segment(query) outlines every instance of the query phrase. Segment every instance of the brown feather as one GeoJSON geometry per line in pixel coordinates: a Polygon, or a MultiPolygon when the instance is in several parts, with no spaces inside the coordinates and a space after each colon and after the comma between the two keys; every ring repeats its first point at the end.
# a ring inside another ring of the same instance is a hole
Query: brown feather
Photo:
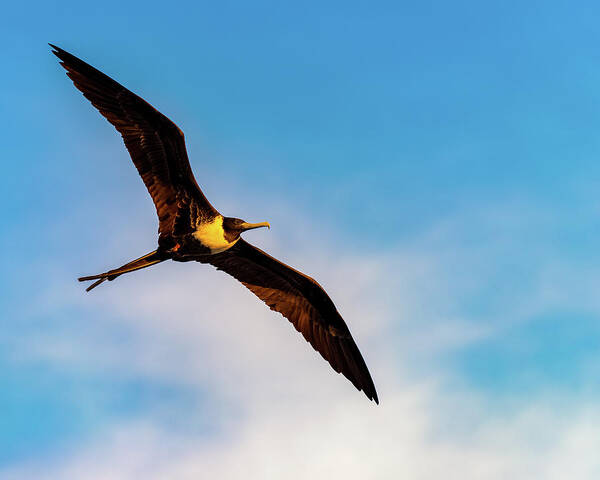
{"type": "Polygon", "coordinates": [[[350,333],[349,329],[327,294],[315,280],[280,262],[259,249],[240,239],[233,247],[226,251],[215,255],[208,255],[196,258],[203,263],[208,263],[236,278],[272,309],[285,316],[304,337],[330,364],[335,371],[342,374],[351,381],[358,390],[362,390],[368,397],[378,403],[378,397],[370,374],[362,356],[350,333]]]}
{"type": "Polygon", "coordinates": [[[60,64],[67,70],[67,74],[74,84],[92,104],[121,134],[132,159],[154,202],[159,220],[159,233],[167,235],[172,235],[176,220],[190,222],[188,229],[181,225],[177,226],[179,231],[190,231],[198,219],[191,219],[189,213],[181,218],[180,209],[189,212],[191,207],[199,215],[209,219],[218,214],[202,193],[193,175],[186,150],[184,136],[180,129],[170,120],[145,101],[106,75],[69,53],[51,44],[54,54],[61,60],[60,64]]]}

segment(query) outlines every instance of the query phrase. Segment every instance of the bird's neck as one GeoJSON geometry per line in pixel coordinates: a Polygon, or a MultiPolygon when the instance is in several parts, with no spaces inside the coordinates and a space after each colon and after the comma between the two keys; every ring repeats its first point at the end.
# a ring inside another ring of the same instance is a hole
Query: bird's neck
{"type": "Polygon", "coordinates": [[[213,254],[219,253],[230,248],[239,240],[239,236],[234,239],[223,229],[223,216],[219,215],[212,220],[199,225],[193,234],[194,238],[200,242],[204,246],[210,249],[210,253],[213,254]]]}

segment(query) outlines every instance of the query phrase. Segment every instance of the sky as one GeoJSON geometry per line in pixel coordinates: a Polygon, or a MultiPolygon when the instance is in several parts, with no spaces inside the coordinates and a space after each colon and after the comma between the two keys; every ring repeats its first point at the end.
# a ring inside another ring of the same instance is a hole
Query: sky
{"type": "Polygon", "coordinates": [[[0,20],[0,98],[4,209],[0,231],[0,480],[43,479],[340,478],[353,479],[596,479],[600,477],[600,194],[600,35],[598,2],[535,1],[525,2],[266,2],[112,2],[8,3],[0,20]],[[205,194],[222,213],[252,221],[270,221],[272,228],[247,232],[245,239],[314,277],[326,288],[352,331],[370,369],[381,401],[378,407],[332,370],[284,319],[267,308],[236,281],[206,265],[166,263],[122,277],[87,294],[75,278],[118,266],[155,248],[157,222],[153,205],[118,135],[72,85],[46,43],[58,45],[108,74],[168,115],[184,131],[192,167],[205,194]]]}

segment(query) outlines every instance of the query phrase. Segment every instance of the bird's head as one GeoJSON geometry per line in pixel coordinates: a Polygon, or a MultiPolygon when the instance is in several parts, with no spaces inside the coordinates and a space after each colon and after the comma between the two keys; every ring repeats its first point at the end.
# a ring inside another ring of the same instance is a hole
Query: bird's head
{"type": "Polygon", "coordinates": [[[232,241],[236,239],[240,236],[243,231],[264,227],[270,228],[270,224],[268,222],[254,223],[249,223],[245,221],[238,218],[230,217],[224,217],[223,222],[223,228],[225,236],[228,241],[232,241]]]}

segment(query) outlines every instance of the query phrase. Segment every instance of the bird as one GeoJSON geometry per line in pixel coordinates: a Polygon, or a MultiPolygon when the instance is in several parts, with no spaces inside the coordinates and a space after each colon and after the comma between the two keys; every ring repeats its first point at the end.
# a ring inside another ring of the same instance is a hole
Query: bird
{"type": "Polygon", "coordinates": [[[287,318],[292,324],[335,371],[344,375],[356,388],[379,405],[379,400],[371,375],[347,325],[324,289],[312,278],[276,259],[243,239],[240,235],[248,230],[271,226],[268,222],[250,223],[238,218],[223,216],[206,198],[194,177],[188,157],[183,132],[168,118],[143,99],[92,66],[59,47],[49,44],[60,63],[75,86],[122,136],[126,148],[153,201],[158,218],[158,245],[156,250],[114,269],[99,274],[78,278],[80,282],[93,281],[87,288],[88,292],[107,280],[112,281],[122,275],[169,260],[180,262],[195,261],[213,266],[238,280],[271,309],[287,318]]]}

